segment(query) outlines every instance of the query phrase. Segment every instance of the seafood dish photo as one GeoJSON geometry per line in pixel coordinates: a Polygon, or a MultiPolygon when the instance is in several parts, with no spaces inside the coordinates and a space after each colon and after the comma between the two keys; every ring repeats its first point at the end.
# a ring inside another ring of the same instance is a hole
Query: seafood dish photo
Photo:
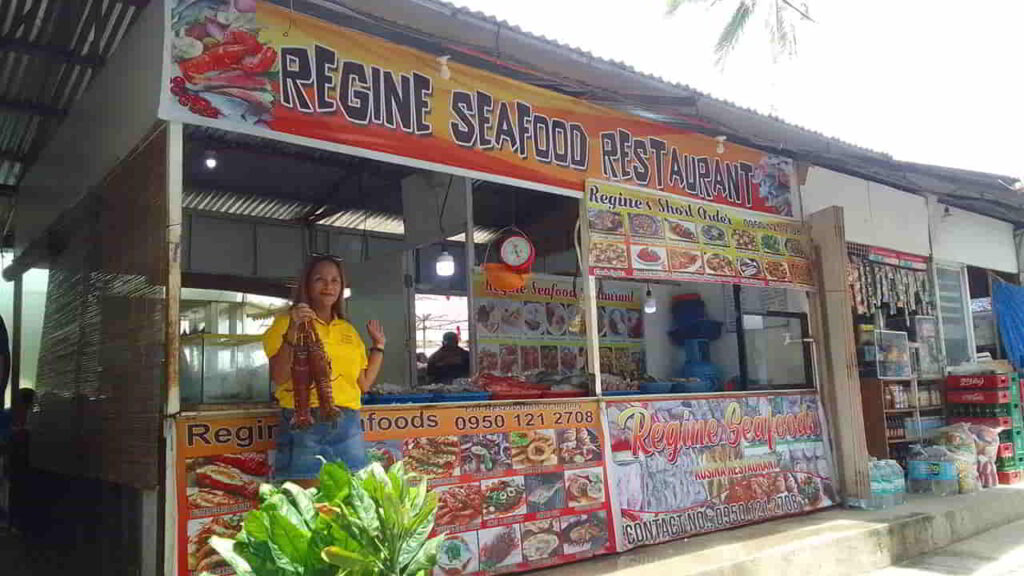
{"type": "Polygon", "coordinates": [[[654,269],[664,269],[666,264],[666,259],[665,248],[660,247],[642,246],[631,246],[633,258],[634,267],[654,269]]]}
{"type": "Polygon", "coordinates": [[[525,482],[527,497],[527,512],[533,513],[557,510],[565,507],[564,475],[560,473],[552,473],[527,476],[525,482]]]}
{"type": "Polygon", "coordinates": [[[233,467],[218,463],[211,463],[200,466],[194,470],[195,485],[201,488],[225,492],[249,500],[258,500],[260,480],[244,473],[233,467]]]}
{"type": "Polygon", "coordinates": [[[507,302],[499,307],[500,313],[500,330],[502,334],[517,335],[524,333],[526,328],[524,321],[524,309],[521,303],[517,302],[507,302]]]}
{"type": "Polygon", "coordinates": [[[622,234],[624,229],[622,215],[613,211],[594,208],[588,208],[588,218],[591,231],[616,234],[622,234]]]}
{"type": "Polygon", "coordinates": [[[546,317],[548,332],[552,335],[559,336],[565,334],[568,322],[565,306],[556,302],[550,302],[546,304],[546,317]]]}
{"type": "Polygon", "coordinates": [[[204,489],[196,489],[190,488],[187,497],[188,507],[194,513],[199,510],[218,508],[227,508],[245,505],[249,503],[249,500],[241,496],[218,490],[204,489]]]}
{"type": "Polygon", "coordinates": [[[437,561],[433,576],[461,576],[475,573],[479,570],[478,557],[478,540],[476,532],[468,532],[459,534],[448,535],[438,548],[437,561]]]}
{"type": "Polygon", "coordinates": [[[565,471],[567,500],[569,506],[583,506],[603,502],[605,498],[604,476],[601,468],[569,471],[565,471]]]}
{"type": "Polygon", "coordinates": [[[773,234],[763,234],[761,237],[761,246],[763,250],[768,253],[782,255],[785,253],[781,238],[773,234]]]}
{"type": "Polygon", "coordinates": [[[233,538],[242,530],[243,514],[236,515],[222,516],[189,524],[189,533],[187,545],[187,561],[189,571],[197,573],[209,572],[230,567],[227,563],[210,544],[210,539],[214,536],[233,538]],[[192,531],[193,526],[198,526],[198,530],[192,531]]]}
{"type": "Polygon", "coordinates": [[[701,273],[703,270],[703,263],[701,253],[697,251],[670,247],[668,250],[669,266],[672,271],[701,273]]]}
{"type": "Polygon", "coordinates": [[[454,436],[439,436],[437,437],[411,438],[403,441],[403,458],[406,469],[426,478],[452,476],[457,472],[460,447],[459,439],[454,436]]]}
{"type": "Polygon", "coordinates": [[[508,446],[504,434],[497,433],[489,434],[465,435],[460,437],[460,459],[461,463],[460,470],[462,474],[487,473],[509,469],[510,463],[508,446]]]}
{"type": "Polygon", "coordinates": [[[648,214],[635,214],[629,214],[629,220],[630,232],[632,236],[663,237],[662,228],[660,219],[648,214]]]}
{"type": "Polygon", "coordinates": [[[546,318],[545,308],[544,304],[536,302],[530,302],[525,304],[523,309],[524,317],[523,324],[528,335],[541,335],[547,325],[546,318]]]}
{"type": "Polygon", "coordinates": [[[809,285],[813,283],[809,264],[801,261],[790,261],[788,264],[790,276],[794,282],[809,285]]]}
{"type": "Polygon", "coordinates": [[[542,370],[550,372],[559,372],[559,348],[556,346],[541,346],[540,348],[541,366],[542,370]]]}
{"type": "Polygon", "coordinates": [[[737,258],[737,263],[740,275],[744,277],[758,278],[763,276],[763,272],[762,267],[759,261],[753,258],[741,256],[737,258]]]}
{"type": "Polygon", "coordinates": [[[380,463],[385,470],[398,461],[401,457],[400,447],[397,443],[393,445],[389,442],[384,441],[375,442],[367,448],[367,457],[370,462],[375,462],[380,463]]]}
{"type": "Polygon", "coordinates": [[[478,371],[482,373],[497,373],[499,368],[499,354],[497,349],[494,345],[480,344],[477,350],[478,371]]]}
{"type": "Polygon", "coordinates": [[[496,309],[494,302],[482,302],[476,306],[476,322],[479,330],[484,334],[494,334],[498,331],[500,319],[500,314],[496,309]]]}
{"type": "Polygon", "coordinates": [[[520,372],[519,363],[519,356],[518,347],[514,345],[500,345],[499,350],[499,373],[506,374],[514,374],[520,372]]]}
{"type": "Polygon", "coordinates": [[[540,370],[540,353],[539,348],[532,346],[522,346],[520,349],[521,368],[524,373],[534,371],[540,370]]]}
{"type": "Polygon", "coordinates": [[[483,571],[490,571],[503,566],[513,565],[522,562],[521,537],[520,539],[519,525],[512,525],[482,530],[478,531],[479,539],[479,568],[483,571]]]}
{"type": "Polygon", "coordinates": [[[756,235],[748,230],[738,229],[734,229],[732,232],[733,245],[738,249],[755,251],[758,250],[758,243],[756,235]]]}
{"type": "Polygon", "coordinates": [[[590,257],[592,265],[617,268],[624,268],[628,267],[628,254],[625,246],[619,243],[596,240],[592,240],[591,244],[590,257]]]}
{"type": "Polygon", "coordinates": [[[670,239],[676,239],[694,243],[698,242],[698,237],[695,224],[690,222],[666,219],[668,233],[670,239]]]}
{"type": "Polygon", "coordinates": [[[518,476],[491,480],[486,480],[481,483],[483,511],[484,517],[489,518],[526,514],[526,495],[525,486],[523,477],[518,476]]]}
{"type": "Polygon", "coordinates": [[[441,526],[460,526],[472,524],[480,520],[483,508],[484,498],[480,484],[473,483],[446,487],[438,487],[433,490],[439,495],[436,516],[436,525],[441,526]]]}
{"type": "Polygon", "coordinates": [[[792,238],[787,238],[784,243],[785,249],[790,256],[801,258],[806,258],[807,254],[804,245],[800,240],[792,238]]]}
{"type": "Polygon", "coordinates": [[[602,511],[585,515],[571,516],[560,518],[561,530],[560,537],[565,554],[574,554],[586,551],[595,551],[604,548],[608,541],[608,522],[606,513],[602,511]]]}
{"type": "Polygon", "coordinates": [[[785,281],[790,279],[789,271],[785,262],[777,261],[767,261],[765,264],[765,270],[767,277],[771,280],[785,281]]]}
{"type": "Polygon", "coordinates": [[[558,430],[556,434],[558,441],[558,456],[561,462],[566,465],[597,461],[601,460],[601,452],[600,443],[596,430],[591,428],[570,428],[558,430]]]}
{"type": "Polygon", "coordinates": [[[704,243],[722,246],[728,246],[728,242],[726,232],[724,229],[716,225],[710,224],[706,224],[701,227],[701,233],[704,243]]]}
{"type": "Polygon", "coordinates": [[[705,267],[708,273],[726,276],[732,276],[736,274],[732,260],[727,255],[712,253],[705,254],[705,267]]]}
{"type": "Polygon", "coordinates": [[[518,469],[523,468],[546,466],[553,466],[558,464],[554,434],[552,430],[536,430],[532,431],[510,432],[508,440],[511,460],[514,468],[518,469]]]}
{"type": "Polygon", "coordinates": [[[550,558],[561,555],[561,545],[559,537],[559,520],[551,518],[522,524],[522,547],[524,559],[528,562],[550,558]]]}

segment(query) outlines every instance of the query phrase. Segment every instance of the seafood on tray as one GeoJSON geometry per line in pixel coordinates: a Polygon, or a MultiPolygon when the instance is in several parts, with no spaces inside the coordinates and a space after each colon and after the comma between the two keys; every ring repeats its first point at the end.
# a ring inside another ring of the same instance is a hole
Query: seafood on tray
{"type": "Polygon", "coordinates": [[[629,220],[630,232],[632,235],[652,237],[662,237],[662,232],[661,219],[648,214],[640,214],[634,213],[629,215],[629,220]]]}
{"type": "Polygon", "coordinates": [[[465,474],[497,472],[508,469],[510,464],[508,446],[504,435],[499,433],[490,434],[466,435],[460,437],[461,444],[460,449],[461,473],[465,474]]]}
{"type": "Polygon", "coordinates": [[[434,489],[438,496],[438,503],[436,517],[436,524],[440,526],[457,526],[471,524],[480,520],[483,508],[484,496],[479,484],[474,483],[443,487],[439,487],[434,489]]]}
{"type": "Polygon", "coordinates": [[[228,563],[222,558],[210,544],[210,539],[214,536],[233,538],[242,530],[243,515],[237,515],[221,516],[202,522],[198,530],[188,535],[187,550],[187,562],[189,571],[199,573],[212,571],[228,567],[228,563]]]}
{"type": "Polygon", "coordinates": [[[438,436],[436,437],[412,438],[403,441],[403,459],[407,470],[428,478],[454,475],[457,471],[460,446],[459,439],[454,436],[438,436]]]}
{"type": "Polygon", "coordinates": [[[525,480],[527,496],[527,510],[531,513],[548,511],[560,509],[565,507],[564,475],[559,473],[528,475],[525,480]]]}
{"type": "Polygon", "coordinates": [[[194,511],[215,508],[225,508],[243,505],[250,502],[244,497],[219,490],[207,489],[198,489],[194,490],[190,489],[187,498],[188,506],[190,510],[194,511]]]}
{"type": "Polygon", "coordinates": [[[232,467],[223,464],[213,463],[198,467],[194,472],[196,485],[201,488],[216,490],[244,498],[248,500],[254,500],[258,498],[260,482],[232,467]]]}
{"type": "Polygon", "coordinates": [[[434,574],[445,576],[460,576],[474,573],[478,571],[478,541],[476,532],[467,532],[459,534],[450,535],[438,546],[437,564],[434,574]]]}
{"type": "Polygon", "coordinates": [[[484,571],[490,571],[500,567],[517,564],[522,561],[521,541],[519,525],[511,525],[478,531],[480,545],[479,562],[480,569],[484,571]]]}
{"type": "Polygon", "coordinates": [[[534,431],[513,432],[509,433],[509,447],[512,464],[516,469],[521,468],[545,466],[553,466],[558,464],[554,434],[552,430],[532,430],[534,431]]]}
{"type": "Polygon", "coordinates": [[[632,246],[634,267],[664,269],[667,259],[665,248],[648,246],[632,246]]]}
{"type": "Polygon", "coordinates": [[[497,332],[500,324],[500,311],[493,302],[481,302],[476,309],[476,323],[481,332],[487,334],[493,334],[497,332]]]}
{"type": "Polygon", "coordinates": [[[569,506],[583,506],[603,502],[605,497],[604,475],[600,469],[566,471],[566,492],[569,506]]]}
{"type": "Polygon", "coordinates": [[[569,554],[602,549],[608,542],[608,529],[606,513],[602,511],[585,515],[561,517],[561,540],[565,553],[569,554]]]}
{"type": "Polygon", "coordinates": [[[188,469],[193,471],[206,464],[219,464],[233,468],[248,475],[256,477],[267,477],[270,473],[270,465],[268,456],[266,452],[248,452],[244,453],[224,454],[188,459],[187,464],[188,469]]]}
{"type": "Polygon", "coordinates": [[[490,518],[521,514],[525,513],[525,485],[523,477],[517,476],[483,481],[481,487],[483,495],[483,512],[485,517],[490,518]]]}
{"type": "Polygon", "coordinates": [[[691,222],[666,219],[667,227],[670,238],[682,240],[695,243],[698,242],[698,237],[695,224],[691,222]]]}
{"type": "Polygon", "coordinates": [[[621,214],[613,211],[594,208],[588,208],[588,219],[591,231],[619,234],[623,233],[623,218],[621,214]]]}
{"type": "Polygon", "coordinates": [[[522,527],[522,546],[524,559],[529,562],[555,557],[561,555],[561,544],[559,536],[559,524],[556,518],[524,523],[522,527]]]}
{"type": "Polygon", "coordinates": [[[591,428],[570,428],[557,430],[558,444],[558,457],[565,464],[574,464],[601,460],[601,450],[597,432],[591,428]]]}

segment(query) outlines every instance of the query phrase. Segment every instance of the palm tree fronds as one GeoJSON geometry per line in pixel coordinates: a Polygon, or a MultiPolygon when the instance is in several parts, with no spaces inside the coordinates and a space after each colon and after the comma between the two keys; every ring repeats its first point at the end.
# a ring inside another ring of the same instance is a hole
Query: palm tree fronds
{"type": "Polygon", "coordinates": [[[666,15],[671,15],[676,13],[681,5],[685,3],[692,4],[701,3],[705,3],[710,1],[710,5],[713,6],[721,0],[666,0],[666,15]]]}
{"type": "Polygon", "coordinates": [[[734,48],[742,33],[754,9],[754,3],[745,1],[741,1],[736,8],[727,24],[720,34],[715,46],[716,62],[721,65],[725,59],[734,48]]]}

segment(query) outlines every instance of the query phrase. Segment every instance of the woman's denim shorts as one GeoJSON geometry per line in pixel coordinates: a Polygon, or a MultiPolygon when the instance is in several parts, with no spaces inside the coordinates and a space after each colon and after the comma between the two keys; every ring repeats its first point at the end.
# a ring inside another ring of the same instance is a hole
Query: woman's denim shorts
{"type": "Polygon", "coordinates": [[[281,424],[277,430],[277,449],[275,459],[274,479],[279,481],[293,479],[317,479],[322,463],[320,457],[329,462],[342,462],[353,472],[362,469],[367,463],[359,412],[351,409],[342,408],[340,417],[337,421],[329,423],[315,421],[312,427],[304,430],[292,430],[289,425],[294,413],[292,409],[282,409],[281,424]]]}

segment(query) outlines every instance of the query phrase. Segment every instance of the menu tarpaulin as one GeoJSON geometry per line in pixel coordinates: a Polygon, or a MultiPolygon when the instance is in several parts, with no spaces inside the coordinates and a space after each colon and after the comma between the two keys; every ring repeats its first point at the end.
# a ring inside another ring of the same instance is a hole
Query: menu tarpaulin
{"type": "MultiPolygon", "coordinates": [[[[564,375],[586,373],[585,327],[582,304],[582,281],[574,282],[572,277],[532,274],[521,289],[511,291],[498,289],[491,285],[483,274],[476,273],[474,279],[477,366],[479,372],[508,375],[542,372],[564,375]]],[[[642,311],[643,293],[627,285],[616,287],[602,285],[597,297],[598,311],[598,329],[602,346],[608,348],[607,372],[616,374],[645,370],[643,316],[642,311]]]]}
{"type": "Polygon", "coordinates": [[[605,277],[729,283],[759,286],[810,288],[813,282],[809,259],[809,237],[803,224],[797,220],[768,217],[751,211],[723,207],[698,200],[644,190],[596,180],[588,180],[582,202],[585,236],[588,241],[589,267],[592,274],[605,277]]]}
{"type": "Polygon", "coordinates": [[[606,402],[605,411],[610,438],[609,476],[614,486],[612,493],[619,551],[828,507],[839,502],[833,485],[831,459],[817,397],[811,392],[803,393],[606,402]]]}
{"type": "Polygon", "coordinates": [[[207,126],[439,171],[455,168],[471,177],[496,176],[532,187],[579,193],[586,178],[601,178],[681,195],[695,195],[711,203],[745,208],[768,214],[791,216],[799,211],[792,188],[792,161],[732,143],[721,153],[714,138],[651,121],[459,63],[460,52],[442,66],[437,55],[390,42],[379,37],[345,28],[262,0],[165,0],[166,18],[164,69],[159,115],[163,119],[207,126]]]}
{"type": "Polygon", "coordinates": [[[362,422],[370,459],[386,466],[403,459],[406,469],[424,475],[439,499],[434,533],[448,534],[440,547],[434,576],[472,575],[529,570],[611,552],[615,549],[598,404],[594,401],[406,408],[363,407],[362,422]]]}
{"type": "Polygon", "coordinates": [[[235,573],[208,543],[212,535],[231,537],[241,531],[244,513],[259,506],[259,485],[270,481],[275,433],[279,421],[276,414],[268,413],[264,416],[224,418],[213,415],[179,418],[176,423],[177,453],[176,467],[178,523],[178,575],[187,576],[207,572],[220,575],[235,573]]]}

